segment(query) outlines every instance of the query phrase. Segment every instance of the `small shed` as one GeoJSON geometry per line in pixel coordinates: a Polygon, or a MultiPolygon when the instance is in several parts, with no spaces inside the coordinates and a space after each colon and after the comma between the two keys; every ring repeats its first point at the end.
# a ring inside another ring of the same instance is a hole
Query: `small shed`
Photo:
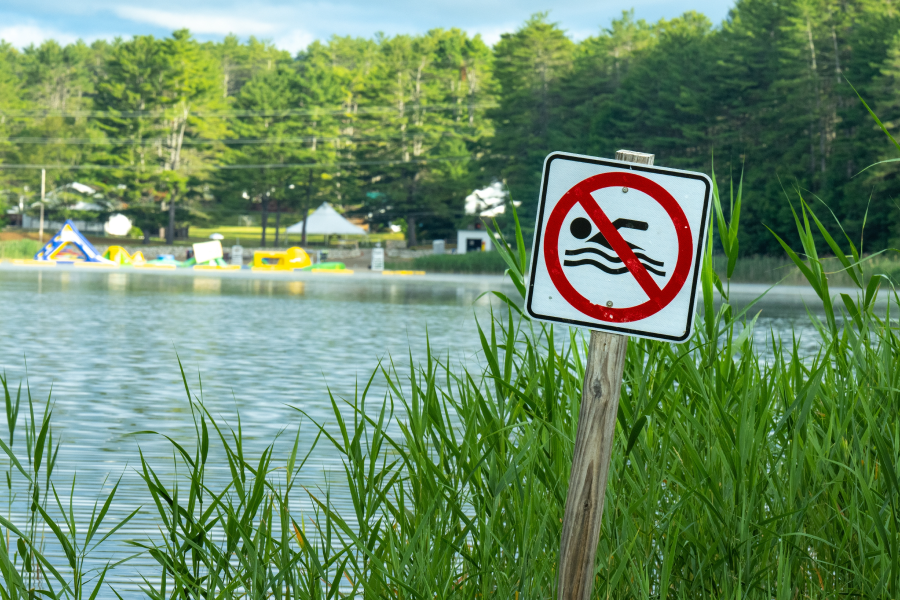
{"type": "Polygon", "coordinates": [[[471,252],[486,251],[493,251],[493,240],[491,234],[487,231],[483,229],[474,229],[470,230],[457,230],[457,245],[456,254],[462,254],[471,252]]]}

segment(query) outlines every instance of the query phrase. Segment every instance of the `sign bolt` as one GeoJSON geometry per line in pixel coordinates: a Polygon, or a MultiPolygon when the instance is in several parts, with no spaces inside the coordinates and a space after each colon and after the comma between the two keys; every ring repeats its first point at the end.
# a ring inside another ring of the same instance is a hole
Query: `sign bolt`
{"type": "Polygon", "coordinates": [[[613,302],[611,301],[607,301],[606,304],[606,306],[610,308],[613,307],[613,302]]]}
{"type": "Polygon", "coordinates": [[[623,193],[628,193],[629,189],[628,187],[623,187],[622,190],[623,193]]]}

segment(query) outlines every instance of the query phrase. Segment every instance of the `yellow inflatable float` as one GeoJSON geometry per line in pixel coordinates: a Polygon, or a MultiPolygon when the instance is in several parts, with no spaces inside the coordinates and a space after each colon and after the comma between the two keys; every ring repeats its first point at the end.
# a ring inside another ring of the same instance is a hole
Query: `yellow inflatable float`
{"type": "Polygon", "coordinates": [[[292,247],[285,250],[259,251],[254,252],[253,265],[253,270],[268,271],[290,271],[310,266],[312,264],[309,256],[301,247],[292,247]]]}
{"type": "Polygon", "coordinates": [[[146,262],[141,251],[137,251],[134,255],[130,255],[126,249],[120,246],[110,246],[109,248],[103,256],[108,260],[121,266],[133,266],[140,265],[146,262]]]}

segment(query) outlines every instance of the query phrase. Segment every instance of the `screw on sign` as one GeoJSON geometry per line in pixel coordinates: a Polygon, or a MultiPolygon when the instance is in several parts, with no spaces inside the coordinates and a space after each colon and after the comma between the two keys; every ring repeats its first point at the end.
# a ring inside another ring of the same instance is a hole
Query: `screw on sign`
{"type": "Polygon", "coordinates": [[[693,325],[700,267],[708,235],[711,182],[705,174],[653,167],[653,155],[620,150],[613,160],[556,152],[547,157],[544,166],[526,305],[527,312],[536,319],[592,329],[562,534],[557,597],[567,600],[585,600],[591,596],[595,560],[624,367],[628,335],[681,343],[690,337],[693,325]]]}

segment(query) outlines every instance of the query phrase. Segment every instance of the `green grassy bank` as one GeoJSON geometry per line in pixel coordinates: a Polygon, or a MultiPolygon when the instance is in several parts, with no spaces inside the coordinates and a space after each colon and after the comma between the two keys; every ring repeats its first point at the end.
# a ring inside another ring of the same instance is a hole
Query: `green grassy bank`
{"type": "Polygon", "coordinates": [[[44,246],[39,241],[28,239],[21,239],[9,241],[0,241],[0,259],[14,259],[31,258],[44,246]]]}

